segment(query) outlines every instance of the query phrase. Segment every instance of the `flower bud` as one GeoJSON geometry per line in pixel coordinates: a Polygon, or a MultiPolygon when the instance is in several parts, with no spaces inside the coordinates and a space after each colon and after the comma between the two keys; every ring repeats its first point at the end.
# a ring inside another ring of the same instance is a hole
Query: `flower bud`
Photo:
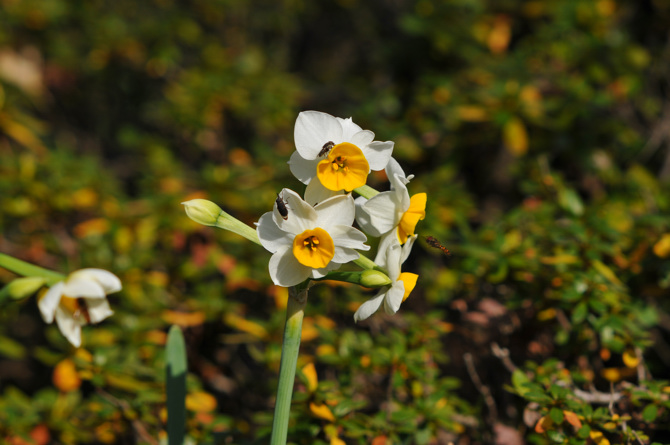
{"type": "Polygon", "coordinates": [[[217,224],[217,220],[222,211],[222,210],[219,206],[212,202],[204,199],[194,199],[181,204],[184,205],[187,216],[197,223],[207,226],[214,226],[217,224]]]}
{"type": "Polygon", "coordinates": [[[46,280],[42,277],[35,276],[31,277],[24,277],[15,279],[4,287],[0,293],[0,300],[4,297],[8,296],[13,299],[21,299],[29,296],[36,292],[41,287],[44,285],[46,280]]]}
{"type": "Polygon", "coordinates": [[[371,288],[376,288],[386,286],[392,283],[391,279],[385,274],[383,272],[376,270],[366,270],[361,273],[360,285],[371,288]]]}

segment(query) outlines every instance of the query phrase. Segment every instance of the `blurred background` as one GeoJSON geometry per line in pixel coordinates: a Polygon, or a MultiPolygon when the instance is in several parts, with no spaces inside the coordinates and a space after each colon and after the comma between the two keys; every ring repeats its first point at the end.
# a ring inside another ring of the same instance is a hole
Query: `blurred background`
{"type": "MultiPolygon", "coordinates": [[[[267,251],[233,234],[196,225],[186,217],[180,202],[206,197],[249,225],[270,209],[280,188],[304,189],[285,165],[293,151],[293,125],[300,110],[316,110],[352,119],[381,140],[395,140],[394,156],[413,179],[409,193],[428,192],[427,214],[417,233],[437,237],[451,253],[450,257],[419,239],[404,270],[420,274],[417,287],[395,317],[379,314],[356,326],[352,314],[373,292],[333,283],[315,286],[308,302],[299,366],[316,365],[298,373],[289,437],[294,444],[405,444],[642,443],[669,441],[670,317],[670,231],[668,181],[670,177],[670,3],[663,0],[581,0],[321,1],[148,0],[144,1],[0,0],[0,252],[65,273],[84,267],[106,268],[122,278],[123,292],[109,296],[116,315],[84,330],[83,348],[73,350],[54,325],[44,325],[33,299],[0,302],[0,438],[10,444],[158,443],[164,436],[164,344],[167,327],[178,323],[185,331],[189,357],[189,433],[193,443],[267,443],[270,432],[287,293],[270,282],[267,251]]],[[[374,173],[368,183],[382,191],[388,184],[383,174],[374,173]]],[[[2,270],[0,280],[7,284],[15,275],[2,270]]]]}

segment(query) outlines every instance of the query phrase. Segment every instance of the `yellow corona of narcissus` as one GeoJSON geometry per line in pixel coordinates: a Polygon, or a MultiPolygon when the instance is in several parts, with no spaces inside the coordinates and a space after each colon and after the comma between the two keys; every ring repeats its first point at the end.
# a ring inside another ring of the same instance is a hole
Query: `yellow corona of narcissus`
{"type": "Polygon", "coordinates": [[[413,174],[407,177],[397,161],[392,158],[386,167],[386,172],[391,184],[391,190],[380,193],[369,199],[361,197],[357,198],[357,221],[364,231],[373,236],[380,236],[395,230],[399,243],[404,244],[410,236],[414,234],[418,221],[424,219],[427,199],[427,193],[419,193],[410,197],[406,186],[413,177],[413,174]]]}
{"type": "Polygon", "coordinates": [[[388,276],[391,280],[391,284],[383,288],[371,299],[361,305],[354,315],[355,322],[366,319],[378,310],[383,304],[385,312],[390,315],[395,314],[414,288],[418,279],[418,275],[413,273],[401,272],[401,266],[409,255],[417,235],[410,236],[402,247],[394,233],[390,233],[382,238],[376,258],[375,263],[388,271],[388,276]]]}
{"type": "Polygon", "coordinates": [[[370,171],[384,169],[391,157],[394,143],[390,141],[382,142],[374,140],[374,133],[368,130],[363,130],[350,119],[337,118],[326,113],[314,111],[306,111],[299,114],[295,125],[294,136],[296,149],[289,162],[291,172],[301,181],[307,185],[304,199],[312,205],[335,195],[351,191],[366,184],[367,177],[370,171]]]}
{"type": "Polygon", "coordinates": [[[284,189],[280,194],[285,204],[284,214],[280,213],[276,201],[273,211],[264,214],[257,224],[257,231],[261,244],[269,251],[273,253],[269,263],[269,272],[274,283],[280,286],[294,286],[310,278],[318,279],[323,277],[330,271],[339,268],[341,264],[359,259],[359,254],[356,250],[369,250],[369,246],[365,245],[366,236],[352,226],[355,215],[355,205],[351,195],[340,195],[329,198],[313,207],[292,190],[284,189]]]}

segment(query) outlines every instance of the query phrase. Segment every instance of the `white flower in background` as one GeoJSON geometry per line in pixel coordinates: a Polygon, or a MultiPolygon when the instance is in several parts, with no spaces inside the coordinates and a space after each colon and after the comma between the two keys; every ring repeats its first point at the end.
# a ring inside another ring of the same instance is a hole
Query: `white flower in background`
{"type": "Polygon", "coordinates": [[[395,229],[399,243],[404,244],[409,236],[413,235],[418,221],[425,218],[425,210],[427,199],[427,193],[419,193],[410,197],[406,186],[415,175],[405,176],[404,172],[396,160],[391,158],[385,169],[391,185],[391,190],[377,194],[368,200],[362,197],[356,198],[357,211],[356,219],[361,228],[367,233],[373,236],[381,236],[395,229]]]}
{"type": "Polygon", "coordinates": [[[52,323],[55,318],[58,327],[71,344],[78,348],[81,344],[81,326],[92,323],[97,323],[113,314],[105,295],[122,290],[121,282],[113,273],[100,269],[89,268],[79,270],[72,273],[64,280],[53,285],[37,303],[45,323],[52,323]]]}
{"type": "Polygon", "coordinates": [[[391,140],[386,142],[374,141],[374,133],[368,130],[363,130],[350,119],[337,118],[326,113],[314,111],[306,111],[300,113],[296,121],[294,132],[296,149],[289,162],[291,172],[301,181],[306,184],[305,201],[314,204],[344,191],[349,192],[365,184],[370,170],[382,170],[390,159],[394,144],[391,140]]]}
{"type": "Polygon", "coordinates": [[[366,235],[352,227],[355,215],[355,206],[353,198],[349,195],[340,195],[329,198],[312,207],[295,192],[284,188],[280,194],[286,208],[283,216],[280,212],[276,202],[273,211],[265,213],[257,224],[257,232],[262,245],[273,254],[269,263],[270,276],[275,284],[286,287],[296,285],[310,278],[321,278],[330,271],[339,268],[341,264],[359,259],[359,253],[354,249],[369,250],[369,246],[365,245],[366,235]]]}
{"type": "Polygon", "coordinates": [[[386,314],[395,314],[414,288],[418,278],[418,274],[401,272],[401,266],[409,255],[417,235],[410,236],[402,247],[394,234],[390,233],[382,238],[376,258],[375,263],[386,270],[392,282],[390,286],[383,287],[374,297],[361,305],[354,315],[355,321],[365,320],[378,310],[383,303],[386,314]]]}

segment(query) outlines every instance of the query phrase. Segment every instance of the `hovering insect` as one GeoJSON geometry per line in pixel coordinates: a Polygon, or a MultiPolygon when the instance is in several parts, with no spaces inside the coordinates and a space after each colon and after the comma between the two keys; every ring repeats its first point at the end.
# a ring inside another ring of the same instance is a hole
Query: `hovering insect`
{"type": "Polygon", "coordinates": [[[284,220],[288,220],[288,215],[287,202],[285,202],[283,198],[283,194],[282,192],[282,197],[280,197],[278,192],[276,200],[277,209],[280,214],[284,220]]]}
{"type": "Polygon", "coordinates": [[[76,308],[73,317],[77,319],[82,316],[86,321],[86,323],[90,324],[91,320],[88,308],[84,298],[79,297],[75,299],[76,304],[76,308]]]}
{"type": "Polygon", "coordinates": [[[318,157],[326,156],[335,145],[335,143],[331,141],[329,141],[324,144],[321,150],[318,154],[318,157]]]}
{"type": "Polygon", "coordinates": [[[425,238],[428,245],[434,248],[440,249],[443,253],[447,255],[451,255],[451,252],[445,247],[434,237],[430,236],[426,236],[425,238]]]}

